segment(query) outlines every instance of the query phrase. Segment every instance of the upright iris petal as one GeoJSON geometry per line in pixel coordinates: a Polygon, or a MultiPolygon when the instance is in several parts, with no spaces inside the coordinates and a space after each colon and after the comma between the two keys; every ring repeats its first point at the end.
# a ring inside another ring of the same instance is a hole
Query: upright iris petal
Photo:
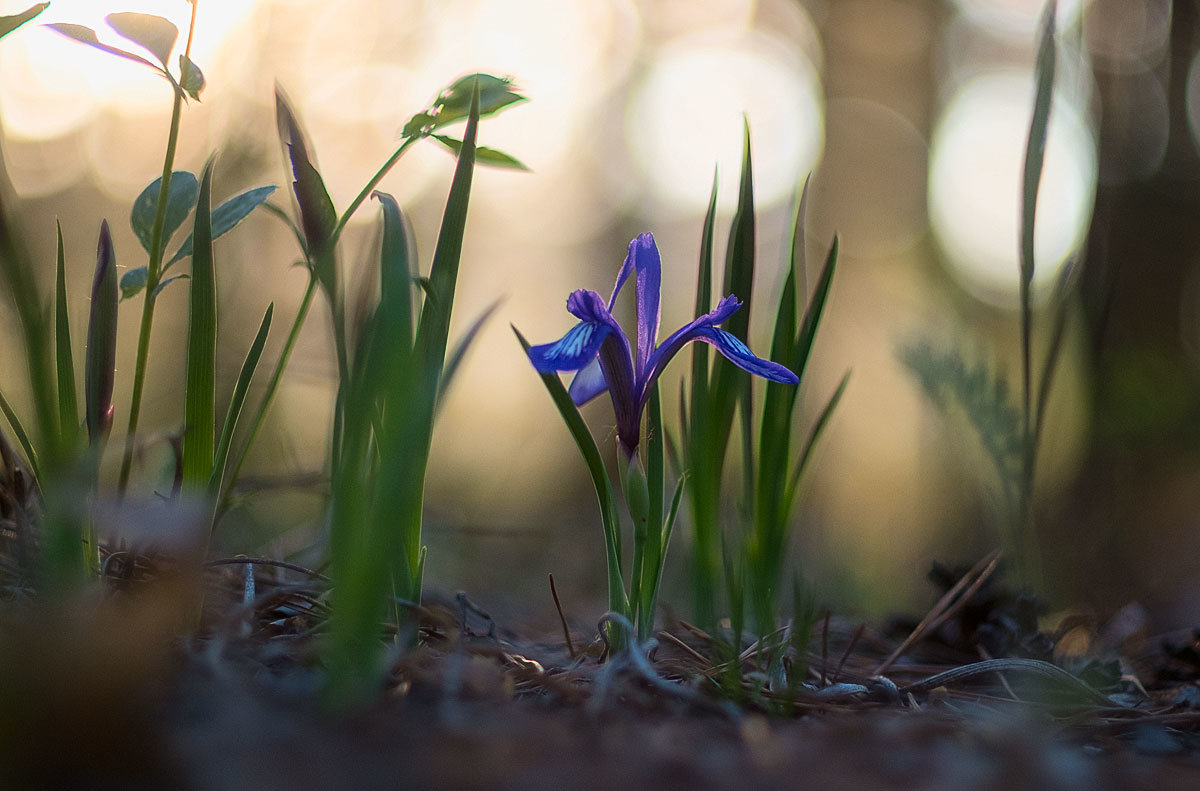
{"type": "Polygon", "coordinates": [[[742,306],[734,294],[724,297],[715,309],[672,333],[661,345],[657,344],[660,314],[661,262],[652,234],[643,234],[631,241],[611,297],[607,305],[595,291],[577,290],[568,297],[567,308],[580,322],[556,342],[530,347],[528,355],[538,372],[578,371],[569,389],[574,402],[580,405],[608,389],[616,417],[619,444],[627,460],[636,453],[640,439],[641,416],[654,382],[674,355],[692,340],[708,343],[741,369],[769,380],[789,384],[798,384],[798,377],[784,366],[756,357],[739,338],[717,327],[742,306]],[[636,279],[637,345],[632,347],[628,337],[611,314],[620,289],[631,275],[636,279]]]}

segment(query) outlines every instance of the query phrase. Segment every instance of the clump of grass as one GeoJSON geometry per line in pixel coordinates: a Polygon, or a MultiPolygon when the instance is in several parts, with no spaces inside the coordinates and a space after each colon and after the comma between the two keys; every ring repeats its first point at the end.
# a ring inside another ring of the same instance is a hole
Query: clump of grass
{"type": "MultiPolygon", "coordinates": [[[[100,461],[119,406],[113,403],[119,302],[141,297],[140,327],[133,365],[132,392],[116,493],[124,497],[129,487],[157,298],[173,282],[189,288],[178,468],[171,497],[207,502],[208,535],[229,507],[229,495],[274,398],[316,291],[324,293],[333,318],[333,339],[338,365],[338,394],[331,422],[330,560],[335,599],[325,649],[327,699],[336,707],[362,703],[378,689],[383,677],[384,617],[390,610],[396,633],[416,637],[406,612],[420,602],[424,550],[421,529],[424,479],[438,404],[490,309],[452,346],[448,340],[473,171],[476,163],[524,170],[516,157],[475,144],[479,120],[525,100],[509,79],[474,73],[454,81],[404,124],[401,143],[341,214],[335,210],[298,117],[277,90],[277,119],[291,174],[298,221],[285,209],[267,203],[276,187],[259,186],[214,205],[214,160],[210,158],[199,177],[173,167],[185,103],[199,101],[206,80],[190,56],[196,9],[195,3],[186,43],[175,72],[168,66],[179,32],[170,21],[150,14],[112,14],[106,19],[117,35],[153,54],[153,60],[105,42],[90,27],[61,23],[50,27],[78,42],[157,71],[172,89],[173,105],[161,174],[134,201],[129,220],[147,261],[117,280],[117,255],[107,223],[101,225],[84,359],[83,414],[81,425],[66,295],[65,260],[60,229],[53,324],[44,317],[32,274],[33,265],[0,206],[0,274],[14,299],[23,330],[33,392],[36,430],[29,432],[2,394],[0,404],[33,476],[41,513],[38,563],[45,590],[71,590],[98,574],[99,544],[82,503],[99,492],[100,461]],[[212,242],[262,206],[291,226],[306,264],[308,285],[262,397],[248,417],[248,429],[237,431],[274,319],[274,306],[268,304],[218,424],[216,359],[219,347],[218,270],[212,242]],[[397,201],[374,188],[413,144],[428,139],[440,144],[458,161],[429,274],[421,276],[411,235],[397,201]],[[338,241],[349,219],[373,193],[382,205],[383,241],[379,256],[379,297],[360,328],[349,325],[344,280],[338,261],[338,241]],[[168,244],[191,215],[191,233],[167,257],[168,244]],[[455,122],[467,123],[461,139],[447,133],[455,122]],[[188,272],[173,267],[190,259],[188,272]]],[[[44,4],[14,17],[0,17],[0,37],[40,13],[44,4]]],[[[0,436],[7,478],[14,478],[17,462],[5,437],[0,436]]]]}

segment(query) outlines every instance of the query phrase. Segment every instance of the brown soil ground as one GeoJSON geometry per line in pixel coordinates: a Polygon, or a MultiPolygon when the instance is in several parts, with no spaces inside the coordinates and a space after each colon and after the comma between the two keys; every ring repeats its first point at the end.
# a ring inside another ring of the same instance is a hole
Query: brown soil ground
{"type": "Polygon", "coordinates": [[[252,596],[231,568],[212,573],[202,630],[180,639],[180,605],[189,589],[158,580],[152,590],[124,591],[67,607],[9,601],[0,625],[0,788],[174,789],[423,788],[482,789],[866,789],[1190,789],[1200,787],[1200,643],[1185,636],[1175,643],[1140,638],[1132,609],[1100,625],[1068,620],[1053,634],[1022,630],[1018,599],[989,587],[979,566],[964,576],[947,576],[947,592],[921,623],[867,627],[839,619],[818,620],[807,657],[810,688],[788,697],[756,683],[752,651],[741,667],[741,687],[751,697],[736,705],[715,696],[716,640],[683,623],[667,624],[650,656],[621,653],[603,659],[595,629],[575,629],[571,650],[561,635],[535,642],[505,631],[463,598],[428,603],[421,611],[422,647],[395,660],[392,681],[378,703],[349,716],[330,715],[319,706],[316,650],[323,621],[317,582],[261,573],[252,596]],[[1039,651],[1081,680],[1030,687],[1020,663],[1039,651]],[[1012,670],[961,675],[999,640],[1012,670]],[[889,683],[873,678],[882,665],[889,683]]]}

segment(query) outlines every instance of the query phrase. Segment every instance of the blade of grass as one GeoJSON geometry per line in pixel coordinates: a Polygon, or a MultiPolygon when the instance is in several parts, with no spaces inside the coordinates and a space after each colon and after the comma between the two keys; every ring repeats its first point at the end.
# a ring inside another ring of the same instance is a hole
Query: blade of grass
{"type": "Polygon", "coordinates": [[[230,502],[230,495],[252,447],[265,422],[266,416],[272,404],[310,308],[318,286],[318,282],[314,274],[309,270],[308,282],[282,350],[273,370],[258,408],[255,412],[249,432],[229,470],[221,503],[217,510],[218,518],[228,509],[230,502]]]}
{"type": "MultiPolygon", "coordinates": [[[[710,626],[714,623],[718,585],[721,572],[718,541],[719,527],[716,520],[719,495],[711,486],[711,482],[720,478],[719,467],[715,472],[711,469],[717,462],[706,450],[712,446],[709,436],[716,428],[710,419],[709,364],[708,344],[691,344],[692,364],[690,395],[690,408],[681,407],[684,425],[681,435],[686,460],[679,458],[695,480],[704,482],[704,486],[693,486],[688,490],[693,518],[694,543],[691,560],[694,618],[703,625],[710,626]]],[[[695,315],[701,315],[710,309],[712,297],[712,264],[714,244],[718,177],[714,170],[712,190],[702,229],[695,307],[695,315]]]]}
{"type": "Polygon", "coordinates": [[[1023,169],[1020,252],[1020,280],[1021,332],[1024,434],[1024,449],[1019,504],[1018,546],[1023,547],[1016,558],[1024,584],[1035,584],[1032,567],[1036,560],[1034,548],[1025,545],[1032,540],[1032,502],[1037,448],[1034,443],[1034,418],[1032,367],[1032,282],[1035,270],[1035,226],[1038,195],[1043,166],[1051,105],[1056,61],[1055,40],[1056,1],[1051,0],[1046,5],[1040,27],[1038,50],[1035,65],[1035,95],[1023,169]]]}
{"type": "Polygon", "coordinates": [[[659,386],[656,382],[651,388],[647,406],[646,458],[647,466],[648,515],[639,584],[640,596],[634,603],[637,610],[635,624],[639,641],[645,641],[653,634],[655,598],[664,557],[663,553],[665,469],[663,425],[659,386]]]}
{"type": "Polygon", "coordinates": [[[1075,267],[1074,261],[1070,261],[1061,272],[1056,287],[1054,300],[1055,312],[1047,355],[1041,372],[1034,424],[1033,443],[1035,449],[1039,447],[1050,393],[1058,365],[1069,312],[1069,299],[1075,267]]]}
{"type": "Polygon", "coordinates": [[[1053,88],[1056,61],[1054,44],[1056,3],[1052,0],[1046,6],[1040,28],[1039,42],[1035,68],[1035,91],[1034,104],[1027,141],[1023,170],[1020,248],[1020,299],[1022,322],[1022,349],[1024,392],[1023,398],[1027,440],[1032,436],[1032,411],[1031,348],[1032,300],[1031,287],[1035,269],[1035,227],[1038,193],[1043,166],[1053,88]]]}
{"type": "Polygon", "coordinates": [[[182,482],[185,493],[205,494],[214,467],[216,347],[217,317],[215,270],[213,258],[211,215],[211,187],[213,164],[211,158],[204,169],[201,179],[193,235],[195,241],[191,270],[185,387],[185,424],[182,445],[182,482]]]}
{"type": "Polygon", "coordinates": [[[41,475],[39,470],[38,457],[35,448],[17,414],[1,390],[0,393],[0,408],[9,424],[25,456],[26,462],[36,481],[41,481],[41,475]]]}
{"type": "MultiPolygon", "coordinates": [[[[556,374],[541,374],[540,378],[545,386],[586,463],[599,502],[604,532],[608,577],[610,610],[627,615],[630,608],[624,590],[621,570],[620,549],[619,514],[615,492],[598,448],[577,408],[556,374]]],[[[523,349],[528,352],[529,344],[520,331],[513,327],[514,332],[523,349]]]]}
{"type": "Polygon", "coordinates": [[[65,252],[61,224],[56,221],[57,235],[56,284],[55,307],[55,337],[57,385],[59,412],[59,428],[62,433],[64,446],[75,446],[80,425],[71,339],[65,277],[65,252]]]}
{"type": "Polygon", "coordinates": [[[233,390],[217,447],[208,486],[209,495],[216,503],[221,501],[221,486],[225,473],[233,438],[250,385],[263,351],[272,322],[274,303],[270,303],[265,313],[255,337],[245,358],[233,390]]]}
{"type": "Polygon", "coordinates": [[[785,502],[785,513],[790,513],[793,504],[798,490],[799,484],[811,458],[813,450],[827,426],[842,398],[850,378],[850,372],[846,371],[839,384],[819,414],[811,429],[807,439],[798,456],[798,461],[789,481],[785,502]]]}

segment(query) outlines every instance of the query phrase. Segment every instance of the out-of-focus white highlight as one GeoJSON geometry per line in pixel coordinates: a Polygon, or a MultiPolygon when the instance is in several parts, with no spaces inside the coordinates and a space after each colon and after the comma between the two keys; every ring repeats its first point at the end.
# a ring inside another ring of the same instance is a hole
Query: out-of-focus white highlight
{"type": "MultiPolygon", "coordinates": [[[[981,77],[967,84],[950,100],[934,133],[930,159],[929,194],[930,222],[953,272],[962,285],[978,297],[1002,305],[1014,305],[1019,287],[1019,241],[1024,154],[1033,105],[1033,81],[1031,75],[1015,72],[981,77]]],[[[1052,281],[1067,259],[1080,249],[1093,209],[1097,169],[1095,141],[1080,111],[1066,101],[1053,101],[1036,217],[1034,291],[1052,281]]]]}
{"type": "MultiPolygon", "coordinates": [[[[742,153],[743,117],[749,119],[755,163],[755,203],[764,207],[792,194],[803,175],[812,169],[821,154],[824,138],[822,90],[818,73],[807,58],[770,36],[750,31],[731,38],[689,37],[669,43],[656,54],[644,79],[631,96],[625,134],[638,171],[653,195],[649,203],[663,203],[690,211],[703,209],[709,197],[714,165],[726,183],[736,181],[742,153]]],[[[731,208],[736,202],[736,190],[721,190],[722,208],[731,208]]]]}

